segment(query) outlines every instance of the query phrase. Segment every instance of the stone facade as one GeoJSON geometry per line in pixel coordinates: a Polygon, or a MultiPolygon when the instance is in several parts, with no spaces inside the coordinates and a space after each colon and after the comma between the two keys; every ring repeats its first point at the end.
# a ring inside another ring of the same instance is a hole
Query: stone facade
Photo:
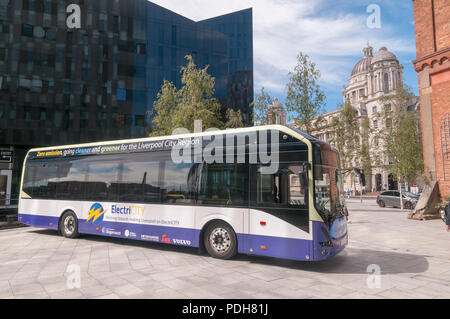
{"type": "Polygon", "coordinates": [[[276,124],[281,125],[286,125],[286,118],[287,114],[286,111],[283,106],[278,100],[276,97],[270,106],[269,105],[268,111],[266,116],[266,120],[268,125],[272,125],[276,124]]]}
{"type": "MultiPolygon", "coordinates": [[[[363,50],[363,59],[358,62],[353,69],[348,85],[343,87],[343,95],[344,101],[350,102],[355,111],[355,115],[360,124],[366,119],[369,119],[369,124],[373,130],[382,130],[385,124],[379,122],[377,114],[383,111],[385,106],[381,99],[383,98],[402,86],[403,80],[403,71],[404,67],[400,64],[395,55],[385,47],[381,47],[375,57],[373,54],[373,49],[368,43],[363,50]]],[[[398,186],[388,174],[389,158],[381,156],[382,165],[372,168],[372,176],[366,176],[366,188],[359,186],[359,182],[349,175],[345,179],[344,188],[350,190],[359,191],[363,190],[367,192],[391,189],[398,189],[398,186]]],[[[312,134],[322,140],[330,143],[334,136],[333,129],[331,125],[334,117],[339,116],[341,109],[320,115],[320,120],[312,134]]],[[[379,148],[373,138],[370,136],[368,141],[370,153],[379,148]]],[[[410,101],[409,111],[418,109],[418,100],[417,98],[410,101]]],[[[351,167],[345,167],[349,169],[354,167],[361,168],[361,164],[356,160],[351,167]]]]}
{"type": "Polygon", "coordinates": [[[419,75],[420,98],[421,108],[421,117],[423,136],[425,170],[429,180],[438,182],[440,194],[444,196],[450,195],[450,24],[449,20],[450,12],[450,3],[446,0],[413,0],[414,9],[417,55],[417,59],[413,61],[415,69],[419,75]]]}

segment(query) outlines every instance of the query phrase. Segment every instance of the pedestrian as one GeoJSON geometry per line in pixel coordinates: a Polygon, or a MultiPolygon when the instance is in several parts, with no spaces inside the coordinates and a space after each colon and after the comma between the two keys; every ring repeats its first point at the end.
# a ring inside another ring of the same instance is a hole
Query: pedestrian
{"type": "Polygon", "coordinates": [[[450,202],[449,202],[446,207],[445,209],[446,221],[446,231],[449,232],[450,232],[450,202]]]}

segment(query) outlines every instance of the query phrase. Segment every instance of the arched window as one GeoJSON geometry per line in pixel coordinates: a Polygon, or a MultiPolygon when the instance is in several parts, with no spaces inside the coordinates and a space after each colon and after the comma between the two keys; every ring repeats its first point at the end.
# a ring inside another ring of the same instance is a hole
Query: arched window
{"type": "Polygon", "coordinates": [[[443,120],[441,124],[440,130],[441,144],[442,159],[443,167],[443,176],[444,180],[450,180],[450,114],[447,114],[445,118],[443,120]]]}

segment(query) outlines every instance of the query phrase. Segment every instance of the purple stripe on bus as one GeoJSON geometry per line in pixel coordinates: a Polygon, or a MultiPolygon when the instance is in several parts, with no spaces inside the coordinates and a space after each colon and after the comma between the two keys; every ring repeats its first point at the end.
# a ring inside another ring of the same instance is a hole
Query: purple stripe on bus
{"type": "MultiPolygon", "coordinates": [[[[238,252],[242,254],[254,255],[301,261],[318,261],[327,259],[336,255],[345,248],[346,244],[347,236],[343,236],[345,240],[333,241],[333,247],[327,247],[320,244],[327,242],[327,237],[323,233],[321,229],[326,224],[318,222],[313,222],[314,240],[307,240],[266,236],[242,234],[237,234],[238,244],[238,252]]],[[[105,221],[99,226],[95,226],[85,220],[79,220],[79,233],[111,237],[162,243],[194,247],[199,247],[200,230],[162,226],[158,226],[111,222],[105,221]]],[[[46,228],[56,230],[58,229],[58,218],[54,217],[20,214],[19,221],[30,226],[46,228]]]]}

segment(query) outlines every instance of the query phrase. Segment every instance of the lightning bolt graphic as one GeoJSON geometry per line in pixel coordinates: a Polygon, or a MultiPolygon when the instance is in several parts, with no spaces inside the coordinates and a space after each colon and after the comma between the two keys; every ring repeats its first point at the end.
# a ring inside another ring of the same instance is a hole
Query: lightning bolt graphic
{"type": "Polygon", "coordinates": [[[89,212],[89,216],[87,220],[88,223],[92,218],[92,222],[94,222],[99,218],[106,213],[106,211],[105,209],[102,213],[102,207],[100,207],[97,209],[95,211],[93,207],[89,212]]]}

